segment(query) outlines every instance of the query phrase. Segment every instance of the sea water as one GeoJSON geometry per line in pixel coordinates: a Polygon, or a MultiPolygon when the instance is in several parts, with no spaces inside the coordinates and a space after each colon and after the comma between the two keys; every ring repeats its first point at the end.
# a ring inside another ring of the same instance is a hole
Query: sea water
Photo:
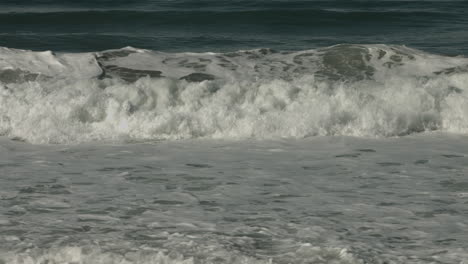
{"type": "Polygon", "coordinates": [[[0,5],[0,209],[0,263],[376,263],[468,263],[468,69],[467,46],[468,8],[467,1],[178,1],[4,1],[0,5]]]}

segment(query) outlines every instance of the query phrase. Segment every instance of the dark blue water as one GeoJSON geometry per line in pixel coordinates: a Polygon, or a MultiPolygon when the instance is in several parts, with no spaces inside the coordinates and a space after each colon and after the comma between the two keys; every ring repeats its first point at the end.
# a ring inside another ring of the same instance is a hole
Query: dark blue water
{"type": "Polygon", "coordinates": [[[227,51],[265,47],[284,50],[301,50],[343,43],[359,43],[370,44],[377,43],[405,45],[427,51],[451,55],[468,55],[468,1],[447,0],[443,1],[391,1],[373,0],[351,1],[277,0],[176,0],[170,1],[150,0],[130,1],[116,0],[80,1],[38,0],[34,1],[20,0],[3,0],[0,4],[0,46],[24,49],[64,51],[92,51],[131,46],[156,50],[171,51],[227,51]]]}

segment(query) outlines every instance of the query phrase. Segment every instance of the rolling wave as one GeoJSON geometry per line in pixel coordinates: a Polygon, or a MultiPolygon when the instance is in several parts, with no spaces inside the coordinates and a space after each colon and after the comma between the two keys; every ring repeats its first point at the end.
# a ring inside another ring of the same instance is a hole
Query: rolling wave
{"type": "Polygon", "coordinates": [[[249,50],[226,53],[169,53],[131,48],[88,53],[69,53],[37,52],[0,48],[0,134],[34,143],[74,143],[101,140],[167,140],[197,138],[239,139],[246,138],[300,138],[314,136],[343,135],[365,137],[400,136],[428,131],[442,131],[456,133],[468,133],[468,85],[468,59],[461,57],[448,57],[427,53],[402,46],[378,45],[338,45],[325,48],[293,52],[268,49],[249,50]]]}

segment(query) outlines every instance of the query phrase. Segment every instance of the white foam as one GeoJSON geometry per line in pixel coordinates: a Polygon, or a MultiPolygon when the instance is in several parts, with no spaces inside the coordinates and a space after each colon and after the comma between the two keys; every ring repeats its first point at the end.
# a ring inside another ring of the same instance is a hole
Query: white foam
{"type": "Polygon", "coordinates": [[[57,79],[61,78],[66,79],[74,79],[78,78],[84,79],[93,77],[100,74],[101,70],[96,63],[94,54],[90,53],[81,53],[77,54],[69,53],[61,53],[55,54],[50,51],[37,52],[13,49],[0,47],[0,71],[11,69],[19,69],[27,72],[40,74],[57,79]]]}
{"type": "MultiPolygon", "coordinates": [[[[50,249],[33,249],[23,253],[5,253],[0,252],[0,259],[10,264],[61,263],[76,263],[87,264],[112,263],[129,264],[133,263],[144,264],[148,263],[155,264],[182,264],[205,263],[249,264],[273,264],[277,263],[271,259],[263,259],[240,255],[235,252],[220,251],[218,252],[210,252],[214,255],[206,259],[186,257],[180,254],[173,253],[167,254],[149,249],[134,249],[126,253],[118,252],[107,252],[102,250],[98,247],[90,247],[61,247],[50,249]]],[[[356,259],[344,249],[332,248],[324,248],[314,247],[309,244],[304,244],[295,253],[291,253],[290,260],[300,261],[295,263],[322,263],[351,264],[364,263],[356,259]]]]}
{"type": "Polygon", "coordinates": [[[445,132],[399,138],[367,139],[351,137],[319,137],[302,140],[247,140],[243,141],[193,140],[152,144],[82,144],[70,147],[31,145],[0,138],[7,152],[0,152],[1,164],[5,177],[0,177],[2,206],[0,212],[0,263],[175,263],[185,261],[196,263],[271,263],[311,263],[425,263],[429,262],[460,263],[467,258],[467,238],[463,232],[468,226],[466,214],[466,159],[468,151],[467,136],[449,135],[445,132]],[[50,160],[50,167],[44,168],[32,160],[50,160]],[[116,176],[127,170],[129,175],[116,176]],[[161,261],[156,257],[162,253],[161,261]]]}
{"type": "Polygon", "coordinates": [[[222,66],[221,54],[205,53],[168,54],[126,48],[134,53],[127,56],[111,58],[105,63],[138,70],[159,70],[167,78],[153,79],[145,77],[131,84],[117,79],[97,79],[101,71],[92,54],[64,54],[55,57],[50,53],[21,52],[2,48],[3,68],[17,68],[55,77],[46,80],[4,84],[0,97],[0,134],[24,139],[34,143],[74,143],[98,140],[210,138],[300,138],[319,135],[347,135],[365,137],[397,136],[432,130],[460,133],[468,133],[468,73],[463,70],[468,60],[427,54],[402,47],[398,49],[380,45],[339,50],[327,49],[287,54],[275,53],[254,59],[247,57],[252,55],[240,52],[230,60],[234,66],[222,66]],[[177,79],[195,70],[186,64],[196,61],[212,60],[199,71],[217,76],[215,80],[192,83],[177,79]],[[353,57],[342,59],[345,51],[354,52],[365,59],[354,66],[353,57]],[[277,63],[291,63],[296,60],[295,70],[273,67],[277,63]],[[382,49],[387,54],[379,59],[382,49]],[[26,60],[36,60],[30,66],[26,60]]]}

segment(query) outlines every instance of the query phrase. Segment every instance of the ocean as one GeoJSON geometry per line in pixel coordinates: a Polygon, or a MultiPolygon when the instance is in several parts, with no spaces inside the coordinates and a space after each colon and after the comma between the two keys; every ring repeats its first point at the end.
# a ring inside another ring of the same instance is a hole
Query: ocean
{"type": "Polygon", "coordinates": [[[421,263],[468,264],[468,1],[356,0],[345,1],[283,0],[219,0],[115,1],[1,0],[0,5],[0,264],[114,264],[180,263],[187,264],[261,263],[276,264],[412,264],[421,263]]]}

